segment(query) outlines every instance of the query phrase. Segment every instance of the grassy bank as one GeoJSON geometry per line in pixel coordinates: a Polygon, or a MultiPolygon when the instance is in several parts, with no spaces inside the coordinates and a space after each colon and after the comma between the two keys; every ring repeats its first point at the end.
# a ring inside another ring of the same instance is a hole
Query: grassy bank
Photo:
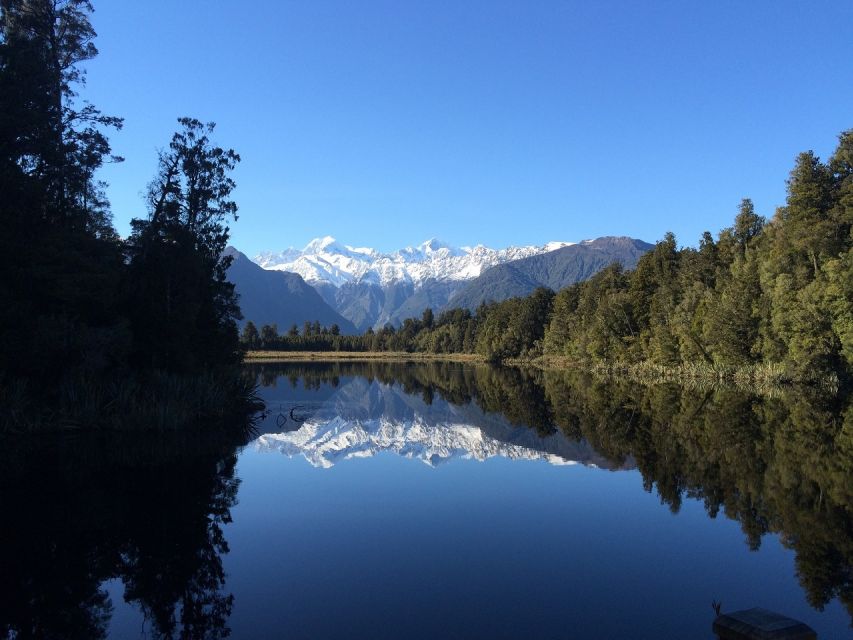
{"type": "Polygon", "coordinates": [[[402,362],[407,361],[471,362],[473,363],[484,362],[484,357],[474,354],[459,353],[447,354],[396,352],[357,352],[335,351],[262,351],[248,351],[245,356],[245,362],[277,362],[294,361],[298,362],[311,361],[323,362],[340,361],[372,361],[376,360],[402,362]]]}

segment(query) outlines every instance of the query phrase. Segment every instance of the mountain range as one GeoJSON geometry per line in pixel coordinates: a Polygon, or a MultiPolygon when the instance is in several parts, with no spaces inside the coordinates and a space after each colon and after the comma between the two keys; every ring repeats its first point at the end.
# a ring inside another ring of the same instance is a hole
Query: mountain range
{"type": "Polygon", "coordinates": [[[312,240],[302,251],[292,248],[279,252],[264,252],[255,257],[255,262],[265,269],[297,273],[313,286],[328,285],[339,287],[349,283],[374,284],[382,287],[395,285],[410,284],[417,287],[430,280],[459,281],[469,280],[478,276],[486,269],[495,265],[555,250],[573,244],[565,242],[554,242],[541,246],[510,247],[505,249],[493,249],[482,246],[454,248],[436,239],[431,239],[416,247],[408,247],[386,255],[370,248],[356,248],[343,245],[330,236],[312,240]]]}
{"type": "Polygon", "coordinates": [[[405,318],[418,316],[428,307],[436,312],[453,307],[476,308],[481,302],[502,300],[531,293],[536,287],[543,286],[556,290],[587,278],[615,261],[631,269],[652,244],[625,237],[607,237],[579,242],[551,242],[538,246],[524,246],[495,249],[482,246],[454,248],[435,239],[391,253],[344,245],[329,236],[312,240],[305,248],[261,253],[252,261],[232,248],[232,254],[238,257],[229,271],[229,277],[237,286],[244,317],[259,325],[276,321],[281,331],[293,323],[318,320],[323,324],[338,323],[343,333],[360,332],[390,324],[399,325],[405,318]],[[318,293],[319,302],[308,290],[318,293]]]}
{"type": "Polygon", "coordinates": [[[452,306],[474,309],[482,302],[505,300],[512,297],[529,295],[536,287],[546,287],[556,291],[570,285],[587,279],[611,264],[618,263],[628,269],[633,269],[643,254],[654,246],[643,241],[625,237],[603,237],[597,239],[567,246],[548,252],[497,265],[487,270],[483,274],[467,283],[456,292],[451,301],[452,306]]]}
{"type": "MultiPolygon", "coordinates": [[[[304,421],[293,424],[289,421],[279,428],[275,415],[277,411],[286,414],[295,407],[292,389],[262,388],[261,393],[270,412],[258,426],[262,433],[254,443],[256,450],[282,453],[288,457],[301,456],[315,467],[328,468],[342,461],[370,457],[387,451],[435,467],[452,460],[465,459],[482,461],[496,456],[514,460],[539,460],[555,465],[580,464],[608,469],[617,468],[585,441],[573,441],[559,431],[543,437],[530,427],[514,424],[501,414],[484,412],[474,403],[455,405],[437,396],[428,404],[419,396],[406,393],[400,385],[382,383],[361,378],[344,378],[336,389],[326,388],[322,396],[298,405],[298,413],[304,421]]],[[[634,462],[629,460],[619,468],[630,468],[634,462]]]]}
{"type": "Polygon", "coordinates": [[[234,248],[230,246],[225,253],[233,258],[227,273],[228,280],[235,284],[236,290],[240,297],[239,302],[244,318],[243,322],[250,320],[259,328],[265,324],[276,324],[282,333],[295,324],[301,329],[303,322],[317,320],[324,326],[338,324],[342,333],[353,334],[357,332],[356,327],[328,305],[314,288],[307,284],[303,278],[297,274],[280,271],[269,271],[262,268],[234,248]]]}

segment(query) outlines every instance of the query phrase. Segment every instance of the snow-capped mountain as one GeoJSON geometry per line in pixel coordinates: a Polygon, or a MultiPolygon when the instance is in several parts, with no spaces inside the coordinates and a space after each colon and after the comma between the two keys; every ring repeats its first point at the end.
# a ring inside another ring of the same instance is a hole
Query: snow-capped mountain
{"type": "Polygon", "coordinates": [[[378,329],[390,324],[398,327],[405,319],[419,317],[427,307],[437,313],[457,306],[473,310],[483,301],[500,301],[509,297],[527,295],[540,285],[555,291],[590,277],[613,262],[617,262],[627,269],[635,267],[639,258],[651,245],[635,239],[623,237],[606,237],[578,242],[551,242],[538,246],[519,246],[497,249],[482,246],[454,248],[435,239],[390,253],[382,253],[374,249],[343,245],[330,236],[314,239],[305,248],[258,254],[253,261],[266,270],[298,274],[317,291],[326,303],[361,332],[371,328],[378,329]]]}
{"type": "Polygon", "coordinates": [[[420,396],[406,393],[401,385],[352,378],[328,395],[314,399],[299,397],[297,413],[305,415],[305,421],[299,424],[289,420],[279,424],[277,414],[287,415],[295,400],[289,387],[262,387],[261,392],[271,412],[260,426],[262,430],[271,429],[253,442],[258,451],[276,452],[292,457],[302,457],[315,467],[328,468],[341,461],[369,457],[386,452],[421,461],[431,466],[458,459],[483,461],[496,456],[514,460],[544,461],[556,465],[580,464],[603,468],[613,468],[612,463],[598,453],[585,441],[572,441],[559,431],[544,437],[529,427],[512,424],[504,415],[483,412],[473,403],[456,405],[436,396],[428,405],[420,396]]]}
{"type": "Polygon", "coordinates": [[[569,242],[550,242],[541,246],[528,246],[493,249],[483,246],[454,248],[433,238],[416,247],[408,247],[389,254],[384,254],[369,248],[356,248],[341,244],[330,236],[313,240],[301,250],[292,248],[279,252],[264,252],[255,257],[254,261],[265,269],[297,273],[312,285],[331,285],[338,288],[347,283],[364,283],[375,284],[383,287],[396,284],[410,284],[417,288],[427,280],[442,281],[466,281],[477,277],[487,269],[499,264],[556,250],[574,244],[569,242]]]}
{"type": "Polygon", "coordinates": [[[348,420],[339,416],[323,421],[308,421],[296,431],[261,435],[255,442],[256,449],[262,451],[275,451],[291,457],[302,456],[313,466],[327,468],[342,460],[370,457],[382,452],[391,452],[407,458],[417,459],[433,467],[453,459],[471,459],[482,461],[497,456],[515,460],[542,460],[557,465],[571,465],[579,462],[529,445],[503,442],[486,434],[476,426],[462,423],[430,424],[418,415],[408,420],[396,421],[381,417],[370,420],[348,420]]]}

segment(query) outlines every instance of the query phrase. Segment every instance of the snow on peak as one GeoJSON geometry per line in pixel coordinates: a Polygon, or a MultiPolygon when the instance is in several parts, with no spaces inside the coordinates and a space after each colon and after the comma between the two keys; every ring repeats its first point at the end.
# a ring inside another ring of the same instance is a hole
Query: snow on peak
{"type": "Polygon", "coordinates": [[[407,458],[416,459],[433,467],[453,459],[463,459],[483,461],[496,456],[516,460],[542,460],[554,465],[570,465],[578,463],[553,452],[534,449],[528,442],[523,444],[503,442],[489,436],[476,426],[458,422],[431,423],[418,413],[406,419],[393,419],[383,416],[373,418],[349,419],[339,416],[307,421],[296,431],[263,434],[253,443],[257,451],[278,452],[290,457],[302,456],[314,467],[329,468],[342,460],[373,457],[379,453],[389,451],[407,458]]]}
{"type": "Polygon", "coordinates": [[[326,250],[339,250],[342,248],[340,244],[338,244],[335,238],[331,236],[325,236],[321,238],[315,238],[307,244],[303,250],[303,253],[315,253],[326,250]]]}
{"type": "Polygon", "coordinates": [[[434,252],[438,251],[442,249],[451,249],[450,245],[447,244],[435,238],[433,238],[426,241],[419,246],[419,249],[424,253],[434,252]]]}
{"type": "Polygon", "coordinates": [[[576,244],[572,242],[565,242],[553,241],[547,243],[544,247],[546,252],[550,252],[569,246],[576,244]]]}
{"type": "Polygon", "coordinates": [[[356,248],[341,244],[332,235],[311,240],[302,250],[291,248],[278,252],[263,252],[253,259],[263,268],[297,273],[311,284],[330,284],[337,287],[349,282],[371,282],[384,286],[397,283],[408,283],[418,287],[428,279],[452,281],[470,280],[477,277],[485,270],[498,264],[556,250],[574,244],[569,242],[550,242],[541,246],[527,246],[492,249],[481,244],[471,247],[455,248],[435,238],[430,239],[415,247],[409,247],[387,254],[368,248],[356,248]]]}

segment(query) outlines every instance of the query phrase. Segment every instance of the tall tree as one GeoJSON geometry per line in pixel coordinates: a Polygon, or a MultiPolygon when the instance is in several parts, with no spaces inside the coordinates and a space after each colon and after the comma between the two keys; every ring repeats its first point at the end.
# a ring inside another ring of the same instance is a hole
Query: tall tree
{"type": "Polygon", "coordinates": [[[109,219],[101,185],[94,179],[95,172],[104,162],[121,160],[112,154],[103,128],[120,128],[123,119],[104,115],[90,103],[77,104],[77,87],[85,85],[85,72],[80,65],[96,56],[98,52],[93,42],[95,34],[88,17],[93,10],[89,0],[3,0],[0,51],[0,113],[5,114],[0,121],[2,153],[5,162],[15,166],[29,180],[38,184],[39,205],[17,213],[30,216],[37,215],[48,221],[97,233],[107,231],[109,219]]]}
{"type": "Polygon", "coordinates": [[[248,348],[253,348],[257,346],[260,338],[260,335],[255,324],[251,320],[246,322],[241,333],[241,342],[248,348]]]}
{"type": "Polygon", "coordinates": [[[113,158],[105,130],[121,126],[121,119],[105,116],[91,104],[77,102],[77,92],[86,79],[82,64],[98,54],[92,40],[96,36],[88,19],[92,4],[83,0],[0,0],[0,217],[0,270],[4,275],[0,288],[0,354],[10,365],[8,370],[24,376],[69,375],[80,365],[90,372],[122,359],[122,324],[115,305],[118,281],[123,265],[102,184],[95,179],[97,168],[113,158]]]}
{"type": "Polygon", "coordinates": [[[137,358],[151,366],[180,370],[233,361],[238,357],[236,320],[241,317],[233,284],[226,280],[226,271],[233,257],[223,255],[229,235],[228,218],[236,219],[237,206],[230,196],[236,184],[229,175],[241,158],[234,151],[213,145],[209,137],[215,126],[190,118],[179,118],[180,128],[173,136],[168,148],[160,152],[158,173],[147,189],[148,218],[132,220],[133,233],[128,243],[130,260],[129,309],[134,322],[137,358]]]}

